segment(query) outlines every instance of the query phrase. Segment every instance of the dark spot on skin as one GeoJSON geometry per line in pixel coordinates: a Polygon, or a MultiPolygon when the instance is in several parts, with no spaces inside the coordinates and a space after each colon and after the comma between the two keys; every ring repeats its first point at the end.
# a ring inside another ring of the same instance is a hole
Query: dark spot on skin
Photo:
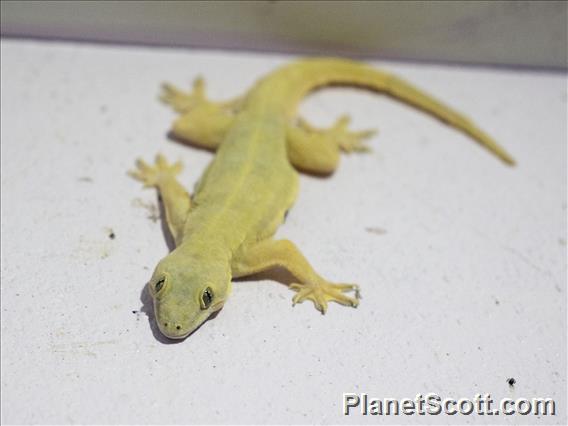
{"type": "Polygon", "coordinates": [[[179,325],[177,325],[176,328],[177,330],[181,330],[181,326],[179,325]]]}
{"type": "Polygon", "coordinates": [[[109,238],[111,239],[115,239],[116,236],[114,232],[112,230],[109,234],[109,238]]]}
{"type": "Polygon", "coordinates": [[[498,305],[496,306],[500,305],[500,304],[499,300],[495,300],[495,305],[498,305]]]}
{"type": "Polygon", "coordinates": [[[511,378],[507,379],[507,381],[508,385],[512,388],[516,384],[516,380],[514,378],[511,378]]]}
{"type": "Polygon", "coordinates": [[[167,321],[166,323],[165,321],[164,326],[166,326],[167,328],[168,325],[167,321]]]}

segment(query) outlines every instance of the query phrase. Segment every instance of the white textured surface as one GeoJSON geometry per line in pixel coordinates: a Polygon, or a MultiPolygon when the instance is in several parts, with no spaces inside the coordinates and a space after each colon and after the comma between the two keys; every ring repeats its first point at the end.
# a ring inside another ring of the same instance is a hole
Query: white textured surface
{"type": "Polygon", "coordinates": [[[156,262],[168,252],[159,222],[151,221],[142,203],[156,204],[156,195],[125,175],[138,155],[150,159],[158,151],[185,162],[184,180],[190,187],[210,159],[212,154],[168,141],[166,134],[174,114],[155,100],[163,79],[183,86],[199,73],[207,76],[212,98],[226,98],[241,93],[263,74],[291,58],[286,57],[173,50],[112,48],[81,45],[2,41],[2,423],[313,423],[427,422],[510,423],[565,422],[566,402],[566,79],[564,75],[380,63],[466,113],[504,145],[520,164],[508,169],[461,134],[396,101],[347,89],[332,89],[314,95],[301,106],[302,113],[317,124],[330,123],[344,111],[353,114],[355,128],[379,127],[382,133],[372,141],[374,153],[347,157],[332,178],[302,177],[300,197],[278,236],[293,239],[322,274],[334,280],[359,282],[364,298],[358,310],[331,305],[327,316],[320,316],[308,302],[291,308],[291,292],[283,285],[272,281],[238,282],[222,313],[179,344],[165,344],[153,334],[142,290],[156,262]],[[556,418],[512,417],[342,417],[342,392],[366,392],[375,397],[413,397],[418,393],[436,392],[444,397],[472,397],[476,393],[491,393],[493,397],[551,397],[557,399],[559,414],[556,418]],[[513,390],[505,383],[508,376],[517,379],[513,390]]]}

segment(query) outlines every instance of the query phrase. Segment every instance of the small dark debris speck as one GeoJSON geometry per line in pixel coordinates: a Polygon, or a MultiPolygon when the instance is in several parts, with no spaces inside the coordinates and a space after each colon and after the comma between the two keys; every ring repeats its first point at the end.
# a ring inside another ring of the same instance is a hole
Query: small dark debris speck
{"type": "Polygon", "coordinates": [[[370,233],[372,233],[378,235],[383,235],[387,233],[388,232],[384,229],[379,227],[366,227],[365,230],[370,233]]]}
{"type": "Polygon", "coordinates": [[[513,378],[509,378],[508,377],[507,382],[510,387],[514,387],[515,383],[516,385],[516,380],[513,378]]]}
{"type": "Polygon", "coordinates": [[[499,306],[500,305],[500,301],[496,299],[495,301],[495,305],[499,306]]]}

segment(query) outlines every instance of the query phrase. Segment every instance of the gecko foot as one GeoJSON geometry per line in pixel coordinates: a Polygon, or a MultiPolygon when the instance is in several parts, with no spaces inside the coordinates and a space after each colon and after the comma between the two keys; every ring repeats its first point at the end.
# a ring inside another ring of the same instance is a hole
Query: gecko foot
{"type": "Polygon", "coordinates": [[[205,95],[205,83],[203,78],[199,77],[194,80],[193,87],[193,91],[189,93],[184,92],[169,83],[165,83],[161,86],[163,90],[160,99],[165,103],[171,106],[176,112],[183,113],[187,112],[200,105],[207,102],[205,95]]]}
{"type": "Polygon", "coordinates": [[[300,303],[306,300],[311,300],[317,309],[324,315],[327,310],[327,302],[332,301],[346,306],[357,307],[360,299],[359,286],[354,284],[333,284],[325,281],[321,281],[316,284],[306,284],[292,283],[289,287],[298,293],[293,298],[293,304],[300,303]],[[344,292],[355,291],[354,297],[350,297],[344,294],[344,292]]]}
{"type": "Polygon", "coordinates": [[[366,130],[354,132],[347,129],[350,122],[350,117],[346,116],[341,116],[330,130],[328,130],[330,138],[334,139],[342,150],[348,153],[355,152],[369,152],[370,148],[363,141],[376,134],[377,130],[366,130]]]}
{"type": "Polygon", "coordinates": [[[145,188],[157,185],[165,180],[173,178],[181,172],[183,166],[179,161],[174,164],[170,165],[162,154],[158,154],[156,157],[155,166],[150,166],[143,159],[138,159],[136,163],[137,169],[129,172],[130,176],[144,183],[145,188]]]}

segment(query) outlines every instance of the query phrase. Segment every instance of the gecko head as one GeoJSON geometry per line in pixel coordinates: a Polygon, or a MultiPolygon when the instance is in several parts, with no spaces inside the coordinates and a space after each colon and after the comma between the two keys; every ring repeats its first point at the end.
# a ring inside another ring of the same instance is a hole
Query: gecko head
{"type": "Polygon", "coordinates": [[[228,296],[231,282],[229,274],[219,274],[218,269],[212,273],[204,273],[203,268],[196,268],[202,273],[198,273],[193,269],[187,266],[187,261],[183,269],[174,266],[174,262],[169,262],[166,256],[158,265],[149,283],[149,289],[154,301],[154,311],[157,324],[162,334],[172,339],[182,339],[188,336],[207,320],[212,314],[220,310],[228,296]]]}

